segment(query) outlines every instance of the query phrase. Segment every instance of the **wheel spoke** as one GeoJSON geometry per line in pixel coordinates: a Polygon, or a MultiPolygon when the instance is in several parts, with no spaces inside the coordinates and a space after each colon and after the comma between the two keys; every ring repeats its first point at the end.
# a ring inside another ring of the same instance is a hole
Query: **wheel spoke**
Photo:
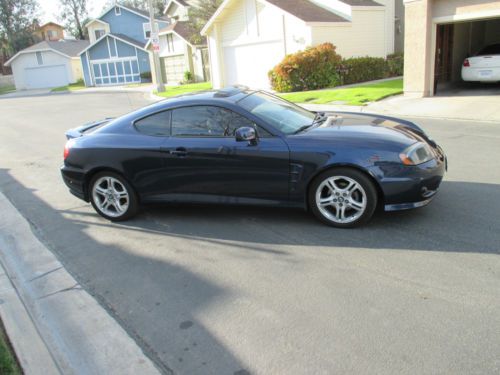
{"type": "Polygon", "coordinates": [[[351,202],[350,200],[349,206],[355,210],[359,211],[364,209],[364,204],[361,202],[359,202],[352,200],[351,202]]]}
{"type": "Polygon", "coordinates": [[[96,186],[94,190],[96,190],[94,191],[100,195],[105,196],[107,192],[107,189],[105,189],[100,186],[96,186]]]}
{"type": "Polygon", "coordinates": [[[352,193],[356,189],[358,185],[357,183],[353,181],[349,181],[349,183],[347,187],[346,186],[345,191],[349,192],[351,195],[352,193]]]}
{"type": "Polygon", "coordinates": [[[320,205],[324,207],[328,206],[333,205],[333,197],[329,196],[331,197],[322,198],[320,201],[320,205]]]}

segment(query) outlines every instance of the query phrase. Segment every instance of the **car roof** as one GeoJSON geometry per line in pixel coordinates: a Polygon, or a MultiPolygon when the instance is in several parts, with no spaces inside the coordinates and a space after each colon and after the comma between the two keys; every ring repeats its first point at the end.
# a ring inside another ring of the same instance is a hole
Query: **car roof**
{"type": "Polygon", "coordinates": [[[162,106],[174,104],[180,104],[188,102],[194,102],[198,101],[202,102],[224,102],[235,103],[247,96],[257,91],[256,90],[252,90],[245,86],[231,86],[222,89],[214,90],[210,90],[192,93],[185,94],[163,100],[158,103],[156,103],[162,106]]]}

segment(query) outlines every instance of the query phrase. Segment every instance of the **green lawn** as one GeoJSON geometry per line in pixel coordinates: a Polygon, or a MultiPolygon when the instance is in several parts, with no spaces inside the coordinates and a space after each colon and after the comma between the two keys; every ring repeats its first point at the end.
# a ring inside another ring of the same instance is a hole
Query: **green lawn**
{"type": "Polygon", "coordinates": [[[161,97],[168,98],[184,94],[206,90],[210,90],[212,87],[210,82],[202,82],[204,83],[199,83],[187,84],[178,86],[166,87],[166,91],[158,94],[155,90],[155,94],[161,97]]]}
{"type": "Polygon", "coordinates": [[[70,91],[74,91],[79,90],[87,88],[86,87],[83,81],[79,81],[75,83],[65,86],[57,87],[52,89],[51,92],[57,92],[70,91]]]}
{"type": "Polygon", "coordinates": [[[369,102],[373,102],[378,101],[387,97],[403,93],[403,79],[397,79],[378,83],[370,84],[348,88],[331,89],[288,93],[278,94],[282,97],[292,102],[299,103],[303,103],[324,104],[334,102],[341,102],[348,105],[365,105],[369,102]]]}
{"type": "Polygon", "coordinates": [[[13,85],[10,85],[6,86],[0,86],[0,95],[5,94],[10,92],[15,91],[15,86],[13,85]]]}
{"type": "Polygon", "coordinates": [[[7,341],[7,336],[6,338],[5,332],[3,328],[3,325],[0,321],[0,374],[5,375],[21,375],[22,372],[7,341]]]}

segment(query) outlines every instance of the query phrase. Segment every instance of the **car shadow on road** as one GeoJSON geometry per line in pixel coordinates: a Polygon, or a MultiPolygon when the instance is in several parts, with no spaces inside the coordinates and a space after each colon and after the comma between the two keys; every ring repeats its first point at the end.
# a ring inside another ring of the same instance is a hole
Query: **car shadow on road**
{"type": "Polygon", "coordinates": [[[249,373],[243,364],[226,345],[206,329],[200,318],[213,304],[222,303],[231,295],[231,291],[181,266],[142,254],[151,244],[143,243],[140,248],[132,246],[120,246],[115,242],[98,242],[86,232],[92,224],[69,220],[61,213],[36,196],[35,191],[24,186],[9,174],[8,170],[0,169],[0,189],[30,223],[33,231],[44,244],[55,253],[66,268],[87,291],[96,298],[136,341],[163,373],[219,374],[224,373],[249,373]]]}
{"type": "Polygon", "coordinates": [[[144,207],[141,215],[137,219],[120,224],[129,230],[148,231],[175,237],[197,239],[210,242],[223,243],[230,241],[235,246],[244,249],[287,255],[287,251],[276,245],[299,245],[311,247],[328,247],[433,251],[500,254],[500,185],[464,182],[445,181],[435,199],[426,207],[415,210],[395,212],[377,212],[371,223],[363,227],[349,230],[332,228],[319,223],[310,213],[299,210],[275,208],[198,205],[161,205],[144,207]]]}

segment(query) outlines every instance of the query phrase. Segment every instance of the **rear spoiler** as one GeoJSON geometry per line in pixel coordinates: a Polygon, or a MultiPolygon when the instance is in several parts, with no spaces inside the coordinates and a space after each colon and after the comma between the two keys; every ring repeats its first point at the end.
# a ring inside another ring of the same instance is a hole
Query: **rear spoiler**
{"type": "Polygon", "coordinates": [[[68,130],[65,134],[68,140],[76,138],[83,136],[85,132],[99,126],[109,122],[114,118],[105,118],[107,119],[97,121],[90,123],[84,125],[73,129],[68,130]]]}

